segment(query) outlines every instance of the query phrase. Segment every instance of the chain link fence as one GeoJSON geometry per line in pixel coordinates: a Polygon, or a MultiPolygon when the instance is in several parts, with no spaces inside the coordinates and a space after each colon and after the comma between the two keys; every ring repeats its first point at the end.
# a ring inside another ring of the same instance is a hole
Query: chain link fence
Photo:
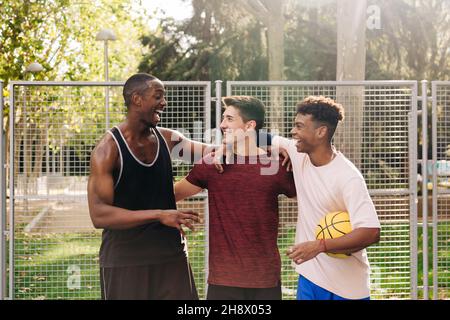
{"type": "Polygon", "coordinates": [[[433,263],[433,299],[448,299],[450,295],[450,191],[450,82],[432,82],[432,156],[433,160],[430,172],[432,176],[432,233],[433,253],[432,257],[433,263]]]}

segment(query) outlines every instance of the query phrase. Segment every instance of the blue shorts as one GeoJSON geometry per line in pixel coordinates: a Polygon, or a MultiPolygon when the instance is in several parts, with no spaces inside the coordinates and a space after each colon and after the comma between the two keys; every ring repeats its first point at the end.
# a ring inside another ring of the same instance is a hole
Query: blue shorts
{"type": "MultiPolygon", "coordinates": [[[[300,275],[298,281],[297,296],[297,300],[350,300],[337,295],[315,284],[304,277],[300,275]]],[[[370,297],[359,299],[362,300],[370,300],[370,297]]]]}

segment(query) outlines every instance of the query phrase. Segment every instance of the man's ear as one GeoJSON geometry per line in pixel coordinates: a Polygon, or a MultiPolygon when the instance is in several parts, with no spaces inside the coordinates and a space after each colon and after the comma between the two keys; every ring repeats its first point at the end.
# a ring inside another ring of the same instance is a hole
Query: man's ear
{"type": "Polygon", "coordinates": [[[256,128],[256,121],[254,120],[249,120],[246,124],[246,130],[255,130],[256,128]]]}
{"type": "Polygon", "coordinates": [[[317,133],[319,138],[322,139],[327,138],[328,134],[328,127],[326,126],[320,126],[317,133]]]}
{"type": "Polygon", "coordinates": [[[133,104],[140,107],[142,104],[142,98],[139,94],[135,93],[134,93],[131,98],[133,104]]]}

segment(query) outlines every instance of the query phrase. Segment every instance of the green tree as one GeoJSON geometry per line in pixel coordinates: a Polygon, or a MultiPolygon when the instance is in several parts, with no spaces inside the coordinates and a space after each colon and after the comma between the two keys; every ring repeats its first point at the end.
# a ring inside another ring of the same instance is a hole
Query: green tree
{"type": "Polygon", "coordinates": [[[139,40],[140,35],[148,32],[145,22],[149,15],[142,7],[135,5],[133,1],[105,0],[100,0],[93,3],[85,1],[53,0],[20,1],[14,0],[0,0],[0,61],[0,78],[8,83],[10,79],[16,80],[25,79],[25,67],[35,60],[43,65],[44,71],[34,76],[37,80],[103,80],[103,44],[95,41],[95,34],[102,28],[110,28],[116,32],[118,40],[110,44],[111,79],[121,80],[136,70],[141,53],[141,48],[139,40]]]}
{"type": "MultiPolygon", "coordinates": [[[[0,0],[0,79],[4,80],[6,85],[11,80],[33,79],[38,80],[87,80],[104,81],[103,43],[95,41],[95,35],[102,28],[112,28],[117,35],[118,40],[110,43],[109,59],[111,80],[123,80],[136,71],[141,53],[139,36],[148,32],[145,21],[148,17],[147,13],[139,4],[132,1],[100,0],[93,3],[84,1],[52,0],[19,1],[15,0],[0,0]],[[34,61],[40,62],[45,69],[41,72],[33,75],[25,74],[26,65],[34,61]]],[[[83,136],[92,135],[88,126],[80,126],[74,114],[78,112],[88,112],[101,92],[96,92],[90,97],[78,92],[71,95],[72,103],[78,108],[65,108],[60,96],[54,90],[35,88],[20,88],[15,93],[19,99],[29,96],[15,106],[15,129],[16,162],[20,159],[20,148],[28,148],[23,154],[25,161],[24,165],[28,174],[35,175],[41,171],[41,161],[44,153],[43,146],[33,145],[32,141],[45,141],[44,137],[48,133],[50,142],[61,138],[51,136],[64,126],[66,131],[83,136]],[[65,115],[61,123],[54,121],[48,122],[48,118],[54,116],[49,109],[49,101],[65,115]]],[[[3,120],[8,144],[10,131],[7,120],[9,110],[7,105],[3,120]]],[[[52,144],[53,151],[58,152],[58,147],[52,144]]],[[[5,149],[9,152],[9,146],[5,149]]]]}
{"type": "Polygon", "coordinates": [[[143,36],[141,40],[147,51],[139,66],[140,71],[153,73],[166,80],[208,80],[217,79],[236,80],[240,79],[253,80],[267,79],[267,54],[264,37],[264,29],[261,23],[257,21],[244,10],[236,6],[237,1],[233,0],[224,2],[217,0],[193,0],[193,17],[183,22],[177,22],[170,19],[163,19],[156,33],[143,36]]]}
{"type": "Polygon", "coordinates": [[[374,29],[367,33],[367,44],[368,45],[366,79],[400,79],[420,80],[424,79],[433,80],[450,80],[450,61],[448,57],[448,49],[450,45],[450,18],[450,1],[409,0],[393,1],[387,0],[370,1],[380,7],[382,25],[380,29],[374,29]]]}
{"type": "Polygon", "coordinates": [[[52,68],[60,62],[61,51],[67,45],[69,30],[65,13],[69,1],[65,0],[49,1],[22,1],[0,0],[0,6],[2,9],[0,12],[0,78],[7,82],[11,79],[19,80],[25,77],[25,69],[28,64],[34,61],[39,61],[47,71],[38,75],[38,79],[42,79],[47,73],[50,76],[54,75],[49,72],[52,68]]]}

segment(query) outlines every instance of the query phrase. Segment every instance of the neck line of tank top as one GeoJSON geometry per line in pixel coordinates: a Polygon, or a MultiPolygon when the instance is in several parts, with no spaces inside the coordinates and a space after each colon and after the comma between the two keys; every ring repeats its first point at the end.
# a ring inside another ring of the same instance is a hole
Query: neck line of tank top
{"type": "Polygon", "coordinates": [[[158,130],[154,128],[150,128],[156,136],[158,144],[157,152],[153,161],[149,164],[145,163],[137,158],[133,152],[132,151],[128,144],[119,127],[118,126],[114,126],[116,127],[124,142],[129,152],[136,161],[143,166],[148,167],[149,167],[153,166],[159,156],[160,148],[160,142],[158,136],[155,131],[155,130],[158,130]]]}

